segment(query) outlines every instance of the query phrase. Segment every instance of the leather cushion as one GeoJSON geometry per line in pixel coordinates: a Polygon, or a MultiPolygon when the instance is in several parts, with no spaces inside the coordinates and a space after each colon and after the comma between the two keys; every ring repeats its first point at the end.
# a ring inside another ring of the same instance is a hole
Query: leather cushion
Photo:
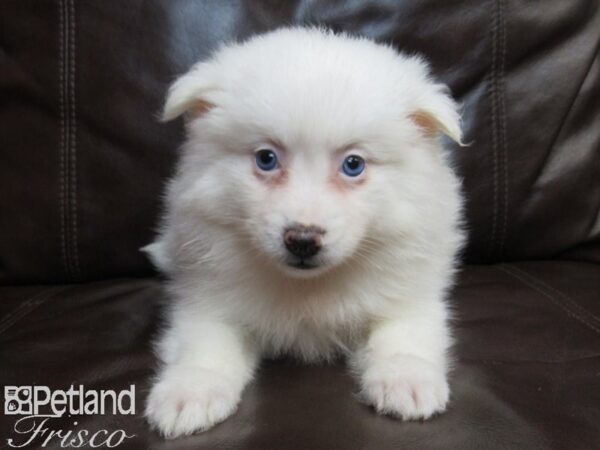
{"type": "MultiPolygon", "coordinates": [[[[5,287],[0,289],[0,384],[19,385],[40,384],[63,390],[73,383],[96,389],[121,389],[136,384],[137,416],[92,416],[52,420],[52,428],[68,428],[76,418],[80,427],[93,431],[122,429],[137,436],[128,441],[128,448],[188,448],[225,449],[288,448],[292,449],[369,448],[459,449],[472,448],[501,449],[512,448],[595,448],[600,440],[600,356],[600,269],[593,264],[566,262],[533,262],[529,263],[466,267],[451,298],[455,308],[456,366],[452,376],[453,398],[448,412],[430,421],[405,423],[378,416],[355,399],[356,385],[341,363],[331,366],[305,366],[289,360],[265,362],[255,381],[246,389],[239,411],[226,422],[203,434],[168,442],[149,431],[141,415],[155,361],[149,344],[156,331],[163,296],[158,282],[151,279],[124,279],[78,285],[43,287],[5,287]]],[[[6,415],[0,423],[0,436],[12,436],[13,418],[6,415]]]]}

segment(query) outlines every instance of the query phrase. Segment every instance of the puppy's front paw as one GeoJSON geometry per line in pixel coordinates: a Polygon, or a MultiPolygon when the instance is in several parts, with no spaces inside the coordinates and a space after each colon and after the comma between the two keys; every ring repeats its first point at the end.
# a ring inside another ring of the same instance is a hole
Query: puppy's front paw
{"type": "Polygon", "coordinates": [[[200,368],[167,368],[153,387],[148,398],[145,413],[149,423],[165,437],[172,438],[191,434],[197,431],[204,431],[227,418],[234,412],[240,399],[241,393],[230,380],[220,374],[200,368]]]}
{"type": "Polygon", "coordinates": [[[432,364],[420,358],[408,355],[397,355],[384,361],[380,361],[367,368],[362,377],[361,396],[367,403],[373,405],[379,413],[392,415],[404,420],[427,419],[436,413],[444,412],[449,398],[449,389],[444,371],[432,364]]]}

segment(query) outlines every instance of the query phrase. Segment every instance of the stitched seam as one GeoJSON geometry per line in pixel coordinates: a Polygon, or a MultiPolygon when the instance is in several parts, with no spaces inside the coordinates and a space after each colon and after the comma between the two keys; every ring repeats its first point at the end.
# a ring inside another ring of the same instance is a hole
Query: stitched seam
{"type": "Polygon", "coordinates": [[[501,153],[502,153],[503,179],[503,183],[502,230],[500,234],[498,255],[501,260],[503,258],[506,236],[508,216],[508,158],[506,138],[506,124],[507,118],[505,104],[505,73],[507,45],[506,28],[506,0],[499,0],[500,34],[500,58],[498,102],[500,112],[499,116],[501,153]]]}
{"type": "Polygon", "coordinates": [[[69,181],[70,177],[70,167],[68,163],[70,156],[71,121],[70,106],[68,95],[68,90],[70,74],[69,67],[69,41],[70,37],[69,28],[69,21],[67,0],[63,0],[62,4],[64,20],[63,64],[64,70],[63,103],[65,106],[65,138],[64,157],[65,177],[63,181],[65,188],[65,240],[67,261],[69,268],[68,276],[70,281],[73,277],[72,252],[70,238],[70,185],[69,181]]]}
{"type": "Polygon", "coordinates": [[[27,316],[35,309],[54,295],[65,290],[69,286],[63,286],[59,287],[53,287],[38,293],[24,301],[12,311],[4,316],[0,321],[0,336],[13,325],[21,319],[27,316]]]}
{"type": "Polygon", "coordinates": [[[536,285],[530,281],[509,269],[507,265],[500,265],[499,269],[510,275],[520,281],[524,284],[536,291],[548,299],[556,306],[561,309],[565,312],[570,316],[586,326],[600,335],[600,328],[590,323],[585,319],[567,307],[562,303],[536,285]]]}
{"type": "Polygon", "coordinates": [[[497,49],[498,45],[497,41],[498,29],[498,1],[492,0],[492,35],[491,37],[492,43],[490,77],[490,89],[489,89],[491,116],[491,141],[493,166],[492,170],[493,192],[492,227],[489,242],[488,255],[488,259],[491,260],[493,256],[496,238],[497,229],[498,199],[498,179],[497,142],[498,138],[497,133],[497,72],[497,49]]]}
{"type": "Polygon", "coordinates": [[[553,297],[548,293],[530,281],[516,273],[512,271],[507,268],[508,266],[500,266],[501,270],[519,280],[523,283],[541,294],[550,300],[557,306],[564,311],[569,315],[590,328],[600,334],[600,328],[590,323],[585,319],[570,309],[565,305],[553,297]]]}
{"type": "Polygon", "coordinates": [[[69,90],[71,106],[71,121],[72,125],[71,130],[71,147],[70,151],[71,165],[70,171],[71,179],[71,220],[72,254],[74,265],[74,275],[79,276],[80,273],[77,228],[77,175],[76,164],[77,122],[76,109],[75,86],[75,70],[76,59],[75,34],[76,30],[75,11],[74,0],[69,0],[70,29],[71,35],[69,43],[70,55],[70,90],[69,90]]]}
{"type": "Polygon", "coordinates": [[[61,253],[66,279],[70,278],[71,271],[67,253],[66,234],[66,210],[65,206],[66,192],[65,180],[66,174],[65,160],[66,140],[66,120],[64,96],[65,86],[65,68],[64,55],[65,51],[64,46],[65,42],[64,29],[64,4],[62,0],[58,0],[59,18],[59,119],[60,131],[59,152],[60,166],[59,170],[60,186],[59,200],[60,204],[60,229],[61,253]]]}
{"type": "Polygon", "coordinates": [[[583,316],[589,316],[587,319],[597,323],[600,327],[600,320],[596,316],[586,309],[581,306],[570,298],[567,295],[544,282],[540,279],[525,271],[513,265],[503,265],[506,269],[521,275],[522,277],[526,279],[532,284],[537,284],[539,289],[545,289],[554,293],[573,308],[578,310],[583,316]]]}
{"type": "Polygon", "coordinates": [[[599,326],[600,326],[600,318],[598,317],[561,291],[549,285],[542,280],[527,272],[515,266],[511,265],[509,266],[512,270],[521,274],[525,277],[529,279],[532,283],[536,283],[541,286],[552,292],[562,299],[574,308],[580,311],[580,313],[585,315],[599,326]]]}

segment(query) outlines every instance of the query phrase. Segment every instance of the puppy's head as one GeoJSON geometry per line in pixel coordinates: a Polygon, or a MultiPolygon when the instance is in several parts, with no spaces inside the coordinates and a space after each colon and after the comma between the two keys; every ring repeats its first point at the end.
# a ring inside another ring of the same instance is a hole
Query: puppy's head
{"type": "Polygon", "coordinates": [[[251,259],[267,261],[283,273],[297,277],[311,277],[365,255],[370,247],[400,240],[428,219],[422,207],[433,209],[429,219],[438,220],[434,206],[422,205],[421,191],[429,189],[447,175],[437,139],[440,132],[460,143],[459,116],[444,87],[429,81],[426,65],[419,58],[400,55],[391,48],[365,40],[314,29],[283,29],[251,39],[245,43],[226,46],[176,81],[170,89],[163,116],[167,120],[186,115],[188,138],[171,198],[188,217],[182,220],[204,222],[228,237],[246,241],[251,259]]]}

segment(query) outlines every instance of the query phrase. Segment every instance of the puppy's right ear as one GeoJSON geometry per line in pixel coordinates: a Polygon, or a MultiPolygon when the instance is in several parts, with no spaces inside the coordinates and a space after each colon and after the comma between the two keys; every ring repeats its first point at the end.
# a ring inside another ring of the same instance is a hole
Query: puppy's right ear
{"type": "Polygon", "coordinates": [[[199,63],[193,67],[190,71],[176,80],[170,87],[167,95],[167,99],[160,119],[164,122],[174,119],[185,113],[189,114],[192,118],[199,117],[215,107],[214,103],[209,100],[211,93],[218,89],[216,85],[210,81],[211,65],[206,63],[199,63]]]}

